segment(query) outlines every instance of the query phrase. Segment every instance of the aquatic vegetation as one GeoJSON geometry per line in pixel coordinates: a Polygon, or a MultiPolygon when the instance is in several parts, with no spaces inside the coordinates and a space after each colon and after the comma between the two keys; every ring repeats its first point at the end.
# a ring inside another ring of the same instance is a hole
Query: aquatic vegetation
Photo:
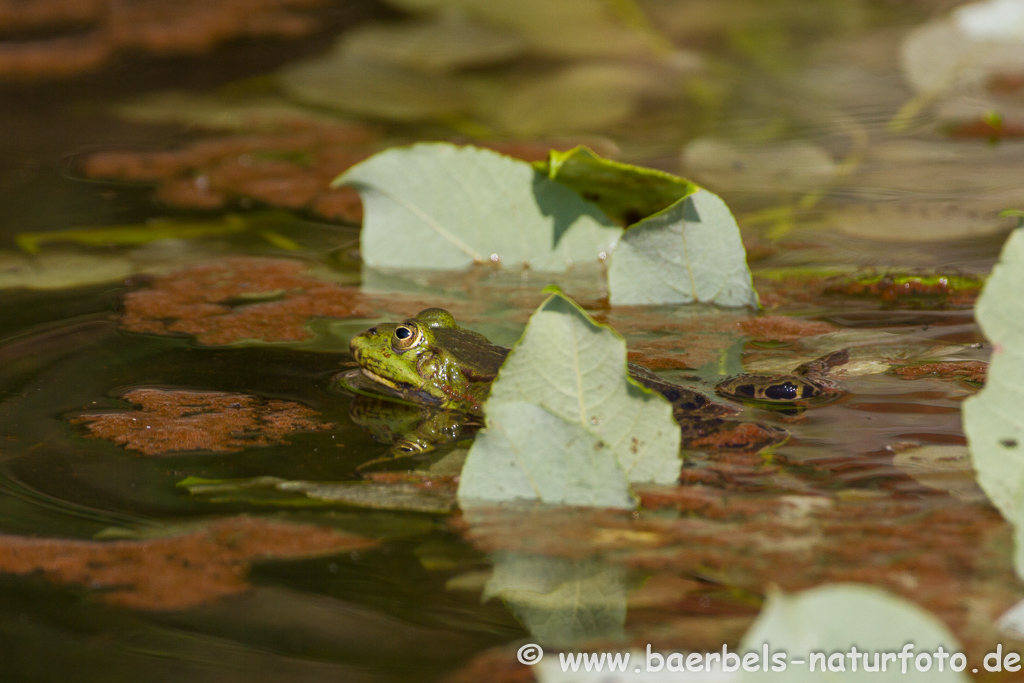
{"type": "Polygon", "coordinates": [[[870,273],[833,278],[822,283],[822,291],[826,294],[842,294],[848,296],[860,296],[876,298],[886,304],[913,307],[946,307],[969,306],[973,304],[984,282],[982,278],[952,273],[925,273],[921,274],[892,272],[880,274],[870,273]]]}
{"type": "Polygon", "coordinates": [[[160,455],[186,451],[239,452],[247,448],[273,445],[287,442],[287,435],[298,432],[334,429],[334,424],[320,420],[315,410],[294,402],[277,400],[263,400],[253,396],[215,392],[137,388],[125,393],[120,397],[141,409],[98,413],[87,413],[71,418],[72,424],[85,424],[88,437],[106,439],[147,456],[160,455]]]}
{"type": "Polygon", "coordinates": [[[111,2],[103,0],[91,2],[64,2],[60,0],[45,0],[27,5],[23,3],[4,3],[2,19],[5,27],[34,32],[41,36],[34,40],[0,41],[0,79],[55,78],[96,70],[120,53],[140,50],[160,54],[194,54],[239,37],[272,37],[293,38],[315,33],[321,26],[309,9],[326,4],[321,0],[217,0],[213,2],[189,2],[178,5],[173,12],[147,2],[111,2]],[[64,35],[69,24],[81,28],[71,37],[64,35]]]}
{"type": "Polygon", "coordinates": [[[252,340],[271,342],[299,341],[311,339],[313,335],[306,325],[313,316],[342,318],[370,316],[374,310],[357,288],[344,287],[308,274],[306,264],[297,260],[236,257],[210,263],[202,264],[154,278],[151,287],[137,290],[126,295],[120,322],[125,329],[141,333],[195,335],[199,344],[220,345],[252,340]]]}
{"type": "Polygon", "coordinates": [[[224,518],[205,525],[147,538],[124,540],[78,540],[62,538],[32,538],[0,534],[0,571],[10,574],[38,574],[55,583],[96,590],[99,600],[136,609],[159,610],[185,610],[249,590],[247,575],[254,562],[316,557],[375,546],[373,540],[339,532],[327,527],[237,516],[224,518]]]}
{"type": "Polygon", "coordinates": [[[905,379],[915,379],[923,377],[936,377],[942,379],[961,380],[978,384],[984,384],[987,375],[989,364],[981,361],[959,361],[957,362],[949,362],[919,363],[893,366],[891,373],[896,376],[905,379]]]}

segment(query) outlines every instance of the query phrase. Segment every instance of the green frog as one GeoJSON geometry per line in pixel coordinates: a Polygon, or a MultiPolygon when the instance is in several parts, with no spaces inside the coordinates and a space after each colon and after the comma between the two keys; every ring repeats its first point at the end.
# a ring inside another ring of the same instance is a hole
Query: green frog
{"type": "MultiPolygon", "coordinates": [[[[484,403],[500,367],[509,353],[509,349],[492,344],[484,335],[459,326],[448,311],[438,308],[429,308],[401,322],[380,324],[353,337],[349,347],[360,370],[340,375],[339,380],[344,387],[358,394],[372,393],[383,394],[402,402],[463,414],[468,424],[481,425],[484,403]]],[[[725,379],[715,390],[722,396],[745,402],[782,404],[789,407],[823,402],[843,394],[843,387],[827,376],[831,368],[846,362],[848,356],[844,350],[801,366],[791,375],[761,375],[745,374],[725,379]]],[[[665,396],[672,404],[674,416],[682,427],[684,444],[737,424],[724,418],[739,412],[737,407],[713,401],[701,393],[664,380],[643,366],[630,363],[627,370],[637,382],[665,396]]],[[[424,452],[437,446],[429,419],[422,428],[412,430],[410,435],[396,442],[397,450],[404,453],[424,452]]],[[[785,430],[764,426],[766,443],[760,447],[783,442],[787,436],[785,430]]],[[[451,433],[450,418],[444,418],[446,433],[451,433]]]]}

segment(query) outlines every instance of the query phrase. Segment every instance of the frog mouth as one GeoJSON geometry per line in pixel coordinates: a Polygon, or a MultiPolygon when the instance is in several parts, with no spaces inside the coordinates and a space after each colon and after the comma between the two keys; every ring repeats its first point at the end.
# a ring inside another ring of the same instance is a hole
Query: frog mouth
{"type": "Polygon", "coordinates": [[[360,372],[373,381],[395,390],[399,390],[399,386],[396,382],[389,380],[378,375],[365,367],[360,367],[360,372]]]}

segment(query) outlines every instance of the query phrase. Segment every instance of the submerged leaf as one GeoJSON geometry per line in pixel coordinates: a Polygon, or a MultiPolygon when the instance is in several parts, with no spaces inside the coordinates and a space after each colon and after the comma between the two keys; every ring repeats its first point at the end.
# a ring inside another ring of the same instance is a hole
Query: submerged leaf
{"type": "Polygon", "coordinates": [[[562,185],[542,176],[527,163],[487,150],[440,143],[423,143],[408,147],[387,150],[345,172],[334,183],[354,186],[361,194],[366,215],[361,236],[361,253],[366,264],[373,267],[455,269],[493,260],[513,269],[524,265],[543,271],[564,271],[570,263],[596,261],[601,253],[609,253],[622,232],[597,208],[562,185]]]}
{"type": "Polygon", "coordinates": [[[480,81],[473,90],[473,109],[480,118],[497,129],[521,136],[558,134],[585,131],[598,131],[625,120],[635,112],[644,94],[663,92],[672,86],[667,74],[654,71],[648,66],[613,63],[583,63],[566,66],[543,75],[524,79],[514,78],[491,83],[480,81]]]}
{"type": "Polygon", "coordinates": [[[682,157],[685,172],[719,191],[742,191],[765,192],[777,197],[780,192],[807,192],[822,188],[835,179],[839,172],[839,166],[825,150],[818,146],[804,141],[782,142],[755,147],[742,147],[727,141],[710,138],[696,138],[685,147],[682,157]]]}
{"type": "Polygon", "coordinates": [[[532,316],[524,334],[500,370],[485,407],[488,426],[472,446],[460,484],[459,501],[478,499],[505,500],[528,498],[548,502],[632,507],[625,481],[674,483],[679,477],[679,429],[667,400],[630,379],[626,369],[626,342],[612,330],[595,322],[572,301],[557,293],[548,298],[532,316]]]}
{"type": "Polygon", "coordinates": [[[964,431],[967,436],[978,482],[991,501],[1016,528],[1016,566],[1018,574],[1024,578],[1024,302],[1020,295],[1024,288],[1024,230],[1018,228],[1011,233],[975,307],[975,316],[983,331],[994,346],[984,390],[965,401],[963,408],[964,431]]]}
{"type": "Polygon", "coordinates": [[[249,222],[237,215],[228,215],[223,220],[197,221],[154,220],[144,224],[103,227],[33,233],[22,233],[15,236],[16,244],[28,254],[38,254],[43,244],[57,242],[73,242],[89,246],[130,245],[137,245],[165,239],[189,239],[208,236],[217,236],[242,232],[249,228],[249,222]]]}
{"type": "Polygon", "coordinates": [[[17,252],[0,252],[0,290],[11,288],[24,288],[38,290],[56,290],[123,280],[137,270],[138,266],[126,257],[112,254],[85,254],[62,252],[30,256],[17,252]]]}
{"type": "MultiPolygon", "coordinates": [[[[786,653],[787,661],[793,664],[786,669],[784,680],[798,683],[827,680],[874,681],[944,681],[968,683],[969,677],[950,668],[951,660],[945,658],[942,672],[931,658],[941,647],[946,654],[963,652],[956,639],[940,621],[914,604],[867,585],[833,584],[819,587],[794,595],[772,594],[760,615],[745,635],[739,650],[760,653],[766,645],[771,653],[786,653]],[[911,660],[904,674],[899,662],[890,661],[885,672],[866,670],[866,667],[877,667],[883,653],[900,653],[908,643],[912,657],[928,653],[928,670],[922,671],[911,660]],[[810,662],[814,652],[822,658],[815,673],[811,671],[810,662]],[[855,670],[850,655],[853,645],[860,653],[855,670]],[[803,666],[795,665],[796,658],[806,660],[803,666]],[[829,673],[822,671],[828,665],[829,673]]],[[[779,674],[774,671],[744,669],[738,676],[739,682],[778,680],[779,674]]]]}
{"type": "Polygon", "coordinates": [[[425,119],[441,119],[453,116],[465,110],[469,102],[464,84],[454,78],[439,74],[429,74],[375,61],[350,52],[343,41],[327,56],[285,67],[277,76],[277,80],[286,94],[305,104],[329,108],[345,112],[400,121],[415,121],[425,119]]]}
{"type": "Polygon", "coordinates": [[[343,39],[345,53],[377,62],[424,71],[441,72],[468,66],[478,66],[502,61],[515,57],[523,51],[524,43],[520,37],[474,22],[461,13],[447,13],[422,21],[361,26],[346,32],[343,39]]]}

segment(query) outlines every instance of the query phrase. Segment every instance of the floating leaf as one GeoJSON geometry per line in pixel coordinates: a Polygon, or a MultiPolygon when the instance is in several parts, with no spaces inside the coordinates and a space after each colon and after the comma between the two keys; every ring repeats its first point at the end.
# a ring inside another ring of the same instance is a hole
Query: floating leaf
{"type": "Polygon", "coordinates": [[[209,95],[177,91],[160,91],[136,98],[116,106],[114,110],[117,115],[126,120],[147,123],[172,123],[211,129],[249,131],[255,128],[279,126],[283,124],[294,125],[298,123],[326,124],[337,122],[337,117],[292,103],[276,95],[231,96],[225,95],[209,95]]]}
{"type": "Polygon", "coordinates": [[[464,85],[454,78],[438,74],[428,74],[374,61],[349,53],[343,40],[326,56],[286,67],[278,73],[277,80],[286,94],[304,103],[356,114],[402,121],[449,118],[467,109],[469,101],[464,85]]]}
{"type": "Polygon", "coordinates": [[[699,188],[687,180],[662,171],[629,165],[602,158],[586,147],[581,146],[565,152],[552,151],[547,161],[534,165],[551,178],[569,187],[585,198],[597,204],[605,213],[628,225],[665,209],[680,199],[693,193],[699,188]]]}
{"type": "MultiPolygon", "coordinates": [[[[826,680],[873,681],[945,681],[967,683],[970,679],[964,674],[951,670],[952,659],[946,658],[942,672],[931,656],[941,647],[947,654],[963,652],[955,638],[939,620],[914,604],[867,585],[831,584],[793,595],[777,593],[770,596],[760,615],[745,635],[738,651],[761,652],[766,643],[770,653],[786,653],[787,666],[784,676],[787,683],[816,682],[826,680]],[[908,643],[913,657],[928,653],[928,671],[919,671],[914,660],[910,660],[905,674],[898,662],[889,661],[886,671],[865,671],[865,656],[868,667],[875,667],[883,653],[900,653],[908,643]],[[814,652],[823,655],[815,672],[809,671],[814,652]],[[854,646],[860,653],[855,672],[849,654],[854,646]],[[794,659],[804,659],[805,665],[795,665],[794,659]]],[[[741,682],[778,680],[780,673],[773,671],[743,671],[737,675],[741,682]]]]}
{"type": "Polygon", "coordinates": [[[569,186],[610,214],[631,225],[612,254],[608,273],[610,298],[612,305],[633,305],[700,302],[729,306],[758,306],[738,227],[731,213],[719,197],[671,174],[602,159],[583,146],[565,153],[552,153],[545,168],[550,177],[569,186]]]}
{"type": "MultiPolygon", "coordinates": [[[[522,401],[491,404],[487,411],[487,427],[474,442],[460,479],[459,498],[463,501],[503,501],[526,499],[555,504],[634,509],[635,503],[630,494],[626,475],[609,446],[598,437],[578,425],[567,421],[540,406],[522,401]]],[[[678,462],[674,470],[678,476],[678,462]]]]}
{"type": "Polygon", "coordinates": [[[520,37],[474,22],[461,13],[444,13],[439,16],[421,21],[361,26],[343,34],[344,48],[347,54],[380,63],[426,71],[441,72],[468,66],[478,66],[507,60],[520,54],[524,47],[524,42],[520,37]]]}
{"type": "Polygon", "coordinates": [[[507,552],[497,552],[492,555],[493,572],[484,589],[482,600],[501,598],[537,641],[555,647],[567,647],[587,639],[622,639],[627,607],[627,578],[625,569],[594,560],[572,560],[507,552]]]}
{"type": "Polygon", "coordinates": [[[478,117],[497,129],[521,136],[559,134],[583,131],[599,131],[627,119],[635,112],[643,95],[664,91],[672,85],[671,75],[653,70],[650,66],[602,62],[575,64],[525,79],[516,78],[494,82],[479,82],[473,90],[473,109],[478,117]]]}
{"type": "Polygon", "coordinates": [[[612,255],[608,271],[610,300],[613,305],[638,305],[699,302],[734,307],[759,305],[738,227],[729,209],[719,197],[702,188],[666,209],[632,226],[620,241],[612,255]]]}
{"type": "Polygon", "coordinates": [[[334,182],[354,186],[361,194],[366,215],[361,236],[361,253],[366,264],[373,267],[455,269],[493,260],[513,269],[525,265],[538,270],[564,271],[570,263],[596,261],[601,253],[609,253],[622,232],[594,205],[533,169],[530,164],[483,149],[440,143],[429,143],[387,150],[353,167],[334,182]]]}
{"type": "Polygon", "coordinates": [[[755,147],[741,147],[731,142],[709,138],[699,138],[690,142],[683,151],[682,158],[685,172],[719,191],[753,191],[769,193],[776,197],[781,191],[808,192],[827,185],[839,174],[839,166],[827,152],[819,146],[803,141],[782,142],[755,147]]]}
{"type": "Polygon", "coordinates": [[[1018,574],[1024,578],[1024,302],[1020,295],[1024,288],[1024,230],[1018,228],[1011,233],[975,307],[975,318],[994,347],[984,389],[963,404],[964,431],[967,436],[978,482],[991,501],[1016,528],[1016,566],[1018,574]]]}
{"type": "Polygon", "coordinates": [[[30,257],[18,252],[0,252],[0,289],[23,288],[38,290],[53,290],[92,285],[121,280],[138,270],[137,265],[123,256],[108,254],[49,253],[30,257]]]}
{"type": "Polygon", "coordinates": [[[986,0],[961,6],[946,17],[927,23],[908,34],[901,45],[901,61],[905,76],[916,91],[926,94],[935,94],[953,87],[979,83],[999,73],[1015,73],[1024,68],[1024,3],[1019,0],[986,0]]]}
{"type": "Polygon", "coordinates": [[[678,480],[680,431],[667,400],[631,379],[626,370],[626,342],[612,330],[595,322],[579,306],[558,292],[547,299],[532,316],[524,334],[509,355],[492,387],[485,409],[488,426],[473,444],[460,483],[459,500],[532,498],[547,502],[632,507],[625,481],[671,483],[678,480]]]}

